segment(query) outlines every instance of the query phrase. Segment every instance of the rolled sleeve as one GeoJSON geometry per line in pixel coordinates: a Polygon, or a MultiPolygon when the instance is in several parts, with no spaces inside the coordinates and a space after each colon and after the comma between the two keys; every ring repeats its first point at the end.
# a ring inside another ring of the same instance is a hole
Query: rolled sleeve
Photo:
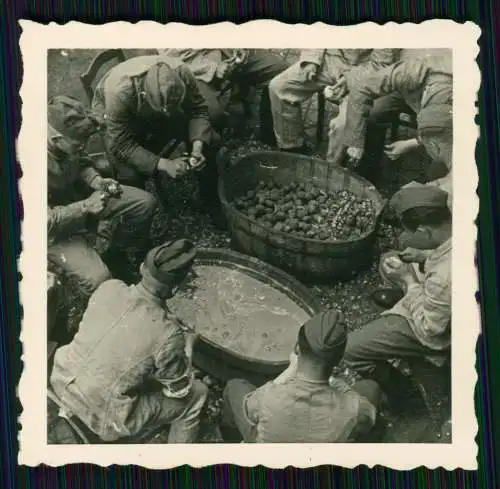
{"type": "Polygon", "coordinates": [[[249,423],[256,427],[259,422],[259,416],[261,399],[265,392],[266,384],[260,388],[253,391],[245,396],[243,403],[243,410],[246,417],[249,423]]]}
{"type": "Polygon", "coordinates": [[[211,143],[212,132],[207,103],[199,90],[194,76],[186,66],[179,67],[179,75],[185,84],[186,88],[186,96],[183,107],[189,119],[188,129],[190,142],[198,140],[206,144],[211,143]]]}
{"type": "Polygon", "coordinates": [[[189,368],[189,362],[185,352],[185,345],[184,334],[179,330],[166,338],[156,354],[155,361],[156,370],[154,376],[157,381],[163,385],[167,386],[178,379],[186,373],[189,368]]]}
{"type": "Polygon", "coordinates": [[[372,429],[375,424],[377,415],[377,411],[375,407],[363,396],[359,396],[359,402],[358,406],[356,424],[351,433],[350,436],[351,439],[355,440],[361,436],[366,435],[372,429]]]}

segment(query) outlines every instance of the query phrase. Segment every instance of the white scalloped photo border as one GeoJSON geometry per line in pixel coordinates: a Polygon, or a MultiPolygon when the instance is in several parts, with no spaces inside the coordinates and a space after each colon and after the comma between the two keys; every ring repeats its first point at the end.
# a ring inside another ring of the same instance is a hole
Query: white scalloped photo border
{"type": "Polygon", "coordinates": [[[149,21],[135,23],[115,22],[96,26],[76,22],[44,25],[21,19],[22,34],[20,41],[24,70],[20,93],[22,100],[22,125],[18,140],[18,157],[23,170],[20,186],[24,207],[22,227],[23,252],[20,258],[20,294],[24,315],[21,331],[23,371],[18,390],[23,409],[19,420],[21,425],[19,463],[34,466],[42,463],[53,466],[83,462],[104,466],[133,464],[156,469],[164,469],[186,464],[196,467],[219,463],[231,463],[243,466],[263,465],[271,468],[306,467],[327,464],[348,467],[381,465],[397,469],[410,469],[418,467],[476,470],[478,449],[475,440],[478,427],[474,407],[474,391],[477,379],[475,347],[480,330],[480,311],[475,299],[478,282],[475,258],[477,232],[475,222],[479,206],[477,194],[478,176],[475,161],[475,149],[480,130],[475,122],[477,93],[480,85],[480,73],[477,63],[480,28],[471,22],[460,24],[453,21],[435,19],[418,24],[393,22],[381,25],[371,22],[353,26],[334,27],[322,23],[289,25],[272,20],[258,20],[239,25],[226,22],[205,26],[193,26],[176,23],[164,25],[149,21]],[[449,48],[453,50],[454,96],[453,250],[452,409],[452,444],[321,444],[153,445],[47,445],[46,357],[46,221],[46,134],[47,49],[157,48],[166,47],[219,48],[223,47],[260,48],[449,48]]]}

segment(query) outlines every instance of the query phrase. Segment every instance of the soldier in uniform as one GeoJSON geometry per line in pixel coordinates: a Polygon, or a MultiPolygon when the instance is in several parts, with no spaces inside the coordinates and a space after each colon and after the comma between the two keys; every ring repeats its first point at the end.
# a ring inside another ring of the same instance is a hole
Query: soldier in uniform
{"type": "Polygon", "coordinates": [[[122,183],[144,189],[147,178],[164,175],[174,179],[182,178],[189,169],[188,159],[181,157],[171,159],[163,154],[164,150],[173,139],[187,142],[189,151],[197,162],[200,192],[204,208],[211,212],[216,224],[222,225],[217,193],[218,174],[215,161],[220,139],[211,126],[207,105],[199,90],[196,80],[187,66],[178,59],[163,54],[134,57],[112,68],[101,80],[96,88],[92,106],[94,112],[105,124],[105,141],[108,154],[116,170],[117,179],[122,183]]]}
{"type": "Polygon", "coordinates": [[[328,310],[313,317],[301,327],[294,352],[290,355],[290,365],[280,376],[258,388],[242,379],[234,379],[227,383],[224,393],[224,418],[222,427],[226,437],[236,439],[237,431],[245,442],[260,443],[340,443],[359,440],[371,431],[375,424],[380,395],[380,391],[375,381],[361,380],[350,387],[341,379],[329,379],[333,369],[341,359],[346,346],[346,326],[342,314],[334,310],[328,310]]]}
{"type": "Polygon", "coordinates": [[[252,86],[263,88],[260,109],[260,118],[262,126],[260,129],[261,139],[267,142],[273,141],[272,119],[269,99],[268,84],[274,77],[288,68],[289,64],[280,56],[263,49],[171,49],[163,50],[166,54],[176,57],[186,63],[197,80],[199,88],[207,103],[212,123],[219,132],[228,124],[226,111],[221,96],[221,91],[226,83],[231,83],[232,87],[236,86],[245,93],[252,86]]]}
{"type": "Polygon", "coordinates": [[[140,261],[149,248],[149,232],[153,215],[157,206],[156,200],[150,193],[133,187],[121,186],[113,178],[104,178],[96,171],[84,149],[89,137],[97,131],[98,123],[78,100],[65,96],[57,96],[49,99],[48,107],[48,260],[76,280],[83,294],[88,296],[104,281],[111,277],[109,267],[114,274],[124,270],[128,262],[127,251],[133,252],[140,261]],[[97,231],[96,245],[91,245],[87,237],[97,231]]]}
{"type": "Polygon", "coordinates": [[[451,209],[452,191],[452,157],[453,135],[452,125],[453,111],[453,76],[449,70],[431,57],[419,57],[398,62],[394,65],[370,74],[351,87],[347,105],[345,139],[348,154],[352,164],[356,165],[362,157],[367,130],[367,118],[371,108],[382,97],[389,95],[399,98],[402,103],[410,107],[417,115],[418,132],[417,138],[397,141],[389,148],[391,158],[396,159],[418,146],[423,146],[433,161],[447,169],[447,175],[432,182],[447,192],[449,196],[448,203],[451,209]]]}
{"type": "MultiPolygon", "coordinates": [[[[319,91],[326,89],[327,98],[339,105],[337,115],[330,124],[330,141],[328,153],[329,160],[339,163],[343,154],[343,134],[345,123],[345,99],[353,83],[359,78],[363,78],[366,74],[394,63],[398,54],[396,49],[320,49],[302,51],[299,61],[277,76],[272,80],[269,87],[275,134],[279,148],[289,152],[309,152],[304,140],[304,132],[301,108],[301,104],[319,91]]],[[[378,123],[385,122],[394,115],[395,108],[390,97],[378,101],[371,114],[373,121],[378,123]]]]}
{"type": "Polygon", "coordinates": [[[191,363],[192,348],[195,336],[184,332],[166,308],[165,301],[173,295],[177,287],[188,277],[196,252],[194,245],[188,240],[176,240],[150,250],[141,266],[141,282],[130,287],[120,280],[108,280],[101,285],[92,296],[77,333],[72,342],[56,351],[50,383],[63,406],[61,415],[68,417],[77,416],[87,427],[104,441],[115,441],[128,438],[143,438],[165,425],[170,425],[168,443],[192,443],[197,441],[201,411],[207,398],[207,388],[203,383],[194,379],[191,363]]]}

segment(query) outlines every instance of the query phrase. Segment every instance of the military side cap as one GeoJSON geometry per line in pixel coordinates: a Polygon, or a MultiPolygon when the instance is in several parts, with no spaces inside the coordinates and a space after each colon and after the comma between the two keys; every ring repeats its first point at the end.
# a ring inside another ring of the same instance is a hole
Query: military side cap
{"type": "Polygon", "coordinates": [[[327,360],[338,358],[343,355],[347,339],[347,334],[345,321],[342,313],[336,310],[326,310],[314,316],[307,322],[303,325],[305,337],[313,353],[320,358],[327,360]]]}
{"type": "Polygon", "coordinates": [[[390,202],[391,206],[398,215],[402,215],[405,211],[416,208],[424,207],[445,208],[447,205],[448,194],[437,186],[435,186],[412,182],[411,184],[404,187],[395,193],[390,202]]]}
{"type": "Polygon", "coordinates": [[[196,256],[196,247],[190,240],[184,239],[171,241],[150,250],[145,259],[144,265],[153,278],[161,282],[170,282],[175,275],[186,273],[193,263],[196,256]]]}

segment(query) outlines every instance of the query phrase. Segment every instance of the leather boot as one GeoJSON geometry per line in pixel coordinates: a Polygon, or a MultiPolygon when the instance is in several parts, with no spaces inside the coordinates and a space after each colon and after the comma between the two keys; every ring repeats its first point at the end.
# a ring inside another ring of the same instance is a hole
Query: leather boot
{"type": "Polygon", "coordinates": [[[374,303],[379,306],[385,309],[389,309],[391,308],[404,297],[404,293],[400,289],[394,288],[381,288],[376,290],[371,294],[371,298],[374,303]]]}

